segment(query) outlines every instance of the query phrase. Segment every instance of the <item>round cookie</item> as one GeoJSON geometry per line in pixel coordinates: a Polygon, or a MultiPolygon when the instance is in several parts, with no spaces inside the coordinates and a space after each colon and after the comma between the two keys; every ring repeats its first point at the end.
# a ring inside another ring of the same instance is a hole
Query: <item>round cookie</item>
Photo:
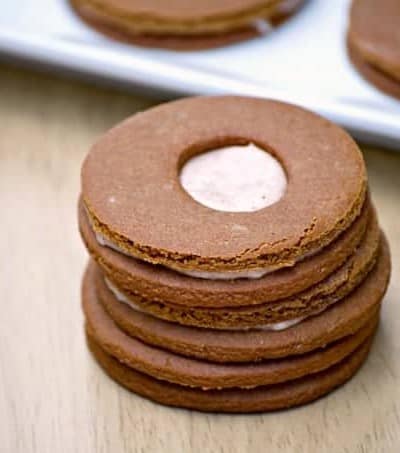
{"type": "Polygon", "coordinates": [[[366,195],[366,175],[364,162],[357,146],[347,133],[321,117],[294,106],[269,100],[228,96],[184,99],[159,106],[134,116],[110,131],[94,145],[82,168],[82,197],[94,229],[105,241],[130,255],[148,262],[186,271],[238,271],[292,266],[300,259],[325,247],[350,226],[361,210],[366,195]],[[213,148],[253,143],[274,155],[281,163],[286,171],[288,183],[285,195],[275,204],[259,211],[248,213],[234,213],[214,211],[194,201],[182,188],[179,181],[179,169],[192,156],[213,148]]]}
{"type": "Polygon", "coordinates": [[[367,340],[361,347],[343,361],[338,364],[319,373],[296,380],[281,384],[251,389],[202,390],[181,386],[152,378],[128,367],[104,352],[98,344],[88,334],[88,345],[98,363],[110,377],[131,391],[157,402],[167,405],[203,411],[242,413],[269,411],[292,407],[310,402],[328,393],[351,378],[360,367],[366,358],[370,348],[371,340],[367,340]]]}
{"type": "Polygon", "coordinates": [[[350,15],[350,22],[348,36],[351,48],[354,49],[354,53],[360,57],[365,63],[370,65],[385,76],[394,80],[400,83],[400,29],[399,25],[400,9],[400,2],[397,0],[353,0],[350,15]]]}
{"type": "Polygon", "coordinates": [[[84,280],[82,297],[84,304],[92,299],[96,301],[98,297],[110,316],[122,330],[146,343],[169,350],[182,355],[196,357],[216,362],[245,362],[303,354],[322,347],[342,338],[353,334],[369,321],[379,310],[381,300],[386,290],[390,272],[390,257],[386,241],[384,241],[380,257],[376,266],[363,283],[346,298],[319,315],[305,320],[289,329],[275,332],[258,330],[238,331],[220,331],[188,327],[164,321],[134,310],[116,300],[109,291],[102,291],[96,296],[96,278],[100,278],[95,265],[90,264],[84,280]]]}
{"type": "Polygon", "coordinates": [[[156,317],[181,324],[198,327],[218,329],[240,329],[264,327],[266,325],[304,318],[321,312],[344,297],[363,281],[375,264],[378,253],[381,234],[376,219],[372,219],[365,238],[352,256],[336,271],[324,280],[300,293],[287,298],[258,305],[218,308],[184,307],[159,301],[147,300],[140,295],[132,292],[122,292],[110,282],[106,282],[118,300],[128,304],[134,309],[150,314],[156,317]]]}
{"type": "MultiPolygon", "coordinates": [[[[119,0],[103,0],[104,6],[111,6],[110,10],[102,9],[101,5],[89,0],[71,0],[71,5],[79,16],[89,25],[107,36],[120,41],[148,47],[159,47],[178,50],[192,50],[218,47],[253,38],[267,33],[274,27],[279,25],[299,9],[304,0],[276,0],[264,1],[264,8],[258,1],[258,12],[253,9],[247,14],[235,15],[231,18],[221,15],[222,10],[228,11],[238,6],[247,8],[243,1],[235,6],[234,2],[218,2],[194,4],[185,2],[174,1],[172,6],[179,7],[179,3],[186,9],[186,17],[182,16],[181,23],[172,20],[170,8],[163,10],[171,2],[157,2],[157,4],[141,1],[122,5],[121,11],[116,14],[112,10],[113,3],[117,6],[119,0]],[[130,14],[128,10],[143,7],[151,9],[150,13],[155,14],[157,20],[144,22],[142,15],[137,16],[130,14]],[[216,13],[215,7],[220,7],[219,20],[210,20],[212,15],[216,13]],[[206,17],[200,16],[208,9],[209,13],[206,17]],[[168,15],[163,22],[162,14],[168,15]],[[214,8],[214,13],[209,7],[214,8]]],[[[185,11],[174,10],[177,17],[185,11]]]]}
{"type": "Polygon", "coordinates": [[[392,78],[375,68],[371,65],[366,62],[361,56],[357,54],[357,50],[353,47],[349,39],[347,41],[348,54],[353,64],[357,69],[362,76],[368,81],[384,92],[389,95],[400,99],[400,82],[392,78]]]}
{"type": "Polygon", "coordinates": [[[86,318],[88,332],[106,352],[128,366],[153,377],[186,386],[218,389],[222,388],[237,387],[246,388],[255,386],[275,384],[295,379],[321,371],[344,359],[371,336],[377,325],[378,316],[376,315],[354,335],[303,356],[289,357],[278,360],[253,364],[213,364],[195,359],[183,357],[162,349],[155,348],[127,335],[118,328],[95,297],[84,299],[84,311],[86,318]]]}
{"type": "Polygon", "coordinates": [[[140,294],[145,299],[193,307],[199,306],[204,307],[244,306],[263,303],[288,297],[301,292],[326,278],[344,263],[347,258],[352,254],[363,238],[371,215],[375,216],[368,197],[360,215],[351,226],[338,237],[335,241],[315,255],[307,258],[295,266],[270,273],[259,279],[238,279],[233,281],[215,280],[210,280],[191,278],[160,266],[156,268],[156,273],[153,265],[126,256],[110,248],[99,244],[90,226],[82,202],[79,206],[79,227],[83,241],[92,257],[101,268],[107,278],[123,291],[140,294]]]}

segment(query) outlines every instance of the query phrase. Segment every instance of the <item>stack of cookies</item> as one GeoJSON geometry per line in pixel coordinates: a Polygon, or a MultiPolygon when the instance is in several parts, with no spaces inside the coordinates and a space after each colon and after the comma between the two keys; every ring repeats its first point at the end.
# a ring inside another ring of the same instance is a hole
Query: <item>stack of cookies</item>
{"type": "Polygon", "coordinates": [[[366,169],[359,149],[347,133],[323,118],[295,106],[267,100],[228,96],[194,98],[168,103],[133,116],[104,135],[93,147],[83,165],[79,218],[81,235],[92,258],[85,274],[82,293],[88,343],[96,360],[113,379],[134,392],[164,404],[207,411],[238,412],[267,411],[299,405],[320,397],[346,381],[356,372],[367,357],[378,322],[381,302],[389,280],[390,264],[388,245],[378,226],[377,216],[368,193],[366,169]],[[281,194],[266,207],[237,212],[210,208],[195,200],[182,186],[181,169],[189,162],[210,150],[233,146],[247,153],[250,146],[256,146],[281,164],[286,182],[281,194]]]}
{"type": "Polygon", "coordinates": [[[146,46],[180,49],[194,49],[220,46],[256,37],[265,34],[299,9],[304,0],[227,0],[199,1],[195,2],[186,0],[70,0],[74,9],[84,21],[99,31],[113,38],[124,41],[146,46]]]}
{"type": "Polygon", "coordinates": [[[364,77],[378,88],[390,95],[400,98],[400,0],[353,0],[351,9],[348,36],[348,48],[351,59],[355,66],[364,77]]]}

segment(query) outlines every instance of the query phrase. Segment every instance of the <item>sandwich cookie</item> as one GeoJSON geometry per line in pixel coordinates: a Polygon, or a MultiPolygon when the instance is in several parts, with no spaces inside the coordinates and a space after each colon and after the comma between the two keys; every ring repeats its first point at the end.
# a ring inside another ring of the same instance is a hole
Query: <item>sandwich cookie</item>
{"type": "Polygon", "coordinates": [[[284,267],[290,267],[307,257],[320,251],[340,236],[360,214],[366,197],[366,173],[363,158],[355,142],[341,129],[318,116],[297,107],[273,101],[230,96],[185,99],[160,106],[134,116],[110,131],[94,145],[82,167],[82,199],[92,227],[101,243],[140,260],[199,277],[202,271],[217,278],[222,273],[224,278],[258,277],[284,267]],[[194,200],[183,188],[179,179],[179,171],[190,158],[211,149],[232,145],[246,145],[252,142],[275,157],[282,165],[287,177],[287,187],[281,199],[269,207],[253,212],[220,212],[204,206],[194,200]]]}
{"type": "Polygon", "coordinates": [[[109,376],[128,389],[151,400],[167,405],[204,411],[235,413],[246,413],[278,410],[292,407],[308,403],[328,393],[344,383],[354,375],[363,363],[368,354],[372,340],[368,339],[362,346],[341,362],[319,373],[292,381],[271,386],[262,386],[251,389],[204,390],[182,386],[153,378],[125,365],[104,351],[89,334],[88,339],[88,345],[96,360],[109,376]]]}
{"type": "Polygon", "coordinates": [[[159,47],[180,50],[190,50],[217,47],[265,35],[297,11],[305,0],[266,0],[262,1],[252,0],[219,0],[211,2],[205,2],[189,3],[182,0],[164,1],[134,0],[136,1],[116,0],[71,0],[71,5],[80,17],[92,27],[110,37],[125,42],[148,47],[159,47]]]}
{"type": "Polygon", "coordinates": [[[188,327],[165,321],[130,308],[128,305],[120,303],[106,287],[99,268],[92,262],[89,266],[85,276],[82,295],[85,312],[100,303],[114,323],[129,336],[137,338],[143,342],[182,355],[220,363],[257,361],[265,359],[273,359],[307,353],[354,334],[375,317],[379,311],[381,301],[386,290],[390,274],[390,259],[387,244],[384,239],[377,264],[362,284],[348,296],[319,315],[308,318],[289,328],[278,331],[256,330],[229,331],[188,327]]]}
{"type": "Polygon", "coordinates": [[[400,98],[400,29],[398,19],[400,15],[400,3],[396,0],[353,0],[350,16],[350,21],[347,42],[350,57],[354,65],[365,78],[377,87],[388,94],[400,98]]]}
{"type": "Polygon", "coordinates": [[[345,262],[364,238],[368,223],[374,224],[370,217],[375,215],[367,198],[361,213],[349,228],[345,231],[332,243],[316,254],[305,259],[298,265],[270,273],[258,279],[237,279],[232,281],[191,278],[161,266],[155,269],[153,265],[118,252],[112,248],[100,245],[88,220],[82,201],[79,205],[79,226],[82,238],[90,254],[100,267],[106,279],[122,292],[140,295],[143,299],[186,307],[210,307],[214,308],[255,305],[290,297],[301,292],[325,279],[345,262]]]}
{"type": "Polygon", "coordinates": [[[127,304],[133,309],[147,313],[166,320],[192,326],[219,329],[267,328],[282,323],[291,322],[319,313],[344,297],[362,282],[374,265],[377,257],[380,239],[380,232],[376,219],[372,218],[365,239],[354,253],[339,269],[324,280],[302,292],[289,297],[257,305],[216,308],[188,307],[145,299],[140,294],[122,291],[109,280],[105,280],[108,287],[119,301],[127,304]]]}
{"type": "Polygon", "coordinates": [[[376,315],[371,319],[355,334],[319,350],[313,351],[306,355],[298,355],[294,358],[290,357],[265,362],[245,364],[212,364],[208,362],[180,356],[166,350],[155,348],[127,335],[117,327],[99,303],[92,299],[92,303],[84,305],[88,333],[105,351],[129,367],[155,378],[185,386],[199,387],[205,390],[235,387],[248,388],[263,385],[275,384],[291,380],[323,370],[342,360],[357,349],[365,340],[371,336],[377,326],[378,316],[376,315]]]}

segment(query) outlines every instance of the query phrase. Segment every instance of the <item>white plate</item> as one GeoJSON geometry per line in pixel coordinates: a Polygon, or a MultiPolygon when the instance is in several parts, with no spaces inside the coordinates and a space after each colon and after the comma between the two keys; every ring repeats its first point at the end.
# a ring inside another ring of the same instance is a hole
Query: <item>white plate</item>
{"type": "Polygon", "coordinates": [[[0,18],[0,56],[25,60],[30,62],[97,78],[149,93],[175,95],[234,93],[276,98],[299,104],[317,112],[344,126],[358,138],[367,142],[395,147],[400,145],[400,102],[381,93],[362,79],[351,66],[346,55],[345,36],[349,4],[349,0],[310,0],[298,14],[269,35],[250,41],[213,50],[190,52],[176,52],[130,46],[112,41],[93,31],[79,20],[69,8],[66,0],[5,0],[0,18]]]}

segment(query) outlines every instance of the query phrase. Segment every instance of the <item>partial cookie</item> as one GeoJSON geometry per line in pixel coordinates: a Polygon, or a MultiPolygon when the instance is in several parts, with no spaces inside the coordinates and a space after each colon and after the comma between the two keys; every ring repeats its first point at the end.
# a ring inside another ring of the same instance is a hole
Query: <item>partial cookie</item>
{"type": "Polygon", "coordinates": [[[382,76],[397,81],[400,85],[400,28],[399,24],[400,10],[400,2],[397,0],[353,0],[350,15],[350,20],[348,36],[351,47],[356,55],[362,59],[366,64],[371,66],[377,71],[381,72],[382,76]]]}
{"type": "Polygon", "coordinates": [[[185,99],[162,105],[132,117],[110,131],[94,145],[82,168],[82,197],[94,229],[104,243],[142,260],[182,271],[197,271],[218,272],[266,269],[275,270],[280,267],[295,265],[298,261],[328,245],[350,226],[361,212],[366,193],[366,175],[364,162],[358,147],[346,132],[323,118],[295,106],[268,100],[229,96],[185,99]],[[252,142],[273,154],[282,164],[288,176],[288,186],[282,199],[267,208],[252,213],[231,213],[212,210],[194,201],[183,189],[179,180],[179,171],[184,162],[194,155],[210,149],[236,144],[246,144],[252,142]]]}
{"type": "Polygon", "coordinates": [[[139,294],[145,299],[178,305],[193,307],[199,306],[217,308],[227,306],[243,306],[263,303],[289,297],[314,285],[326,278],[338,268],[343,265],[347,258],[352,254],[363,238],[368,224],[375,215],[369,199],[367,199],[360,215],[349,228],[345,231],[331,244],[315,255],[307,258],[295,266],[271,273],[259,279],[239,279],[234,281],[210,280],[191,278],[160,266],[155,266],[117,252],[109,247],[100,245],[89,223],[82,201],[79,206],[79,226],[82,238],[91,256],[99,265],[107,278],[123,291],[128,293],[139,294]]]}
{"type": "Polygon", "coordinates": [[[346,298],[319,315],[305,320],[289,329],[274,332],[259,330],[237,331],[220,331],[187,327],[164,321],[134,310],[122,303],[118,302],[105,287],[96,296],[95,279],[99,277],[95,265],[90,265],[84,280],[82,297],[84,305],[89,304],[98,297],[113,320],[129,335],[138,338],[146,343],[169,350],[182,355],[196,357],[217,362],[245,362],[303,354],[322,347],[356,332],[378,313],[381,301],[385,293],[390,273],[390,257],[386,241],[384,241],[380,257],[376,266],[363,283],[346,298]]]}
{"type": "Polygon", "coordinates": [[[319,372],[342,360],[360,346],[367,338],[371,336],[377,325],[378,319],[377,314],[372,318],[358,332],[335,343],[304,355],[259,363],[239,364],[216,364],[191,358],[183,357],[162,349],[155,348],[127,335],[115,325],[102,306],[95,298],[84,300],[84,307],[88,331],[91,337],[109,354],[131,368],[156,378],[181,385],[206,389],[217,389],[237,387],[244,388],[281,383],[319,372]]]}
{"type": "Polygon", "coordinates": [[[352,62],[362,76],[367,80],[378,88],[387,94],[400,99],[400,81],[394,79],[377,69],[367,62],[358,54],[356,49],[352,45],[349,39],[347,41],[347,45],[349,56],[352,62]]]}
{"type": "Polygon", "coordinates": [[[97,2],[90,0],[71,0],[71,4],[79,16],[91,26],[100,32],[112,38],[120,41],[148,47],[159,47],[180,50],[195,50],[222,46],[249,39],[265,34],[292,15],[300,7],[304,0],[265,0],[261,6],[259,2],[256,8],[252,7],[248,10],[249,5],[244,2],[235,2],[220,1],[208,3],[200,2],[196,4],[176,1],[155,3],[139,1],[121,4],[121,2],[113,0],[104,0],[97,2]],[[141,13],[137,14],[143,8],[147,11],[145,17],[141,13]],[[239,16],[236,11],[243,10],[239,16]],[[235,12],[227,16],[226,12],[235,12]]]}
{"type": "Polygon", "coordinates": [[[341,267],[324,280],[300,293],[287,298],[262,304],[237,307],[211,308],[193,307],[185,307],[160,301],[149,300],[136,293],[119,290],[111,281],[106,281],[108,287],[114,294],[117,299],[135,309],[165,320],[185,325],[207,328],[223,329],[267,328],[272,324],[302,319],[320,313],[343,298],[362,282],[373,267],[377,259],[381,234],[376,219],[372,218],[364,239],[356,250],[341,267]]]}
{"type": "Polygon", "coordinates": [[[370,338],[357,350],[343,361],[325,371],[293,381],[287,383],[251,389],[201,390],[182,386],[155,379],[126,366],[105,352],[89,335],[88,344],[95,358],[108,375],[131,391],[157,402],[167,405],[204,411],[227,412],[249,412],[270,411],[300,405],[314,400],[331,391],[351,378],[366,359],[371,343],[370,338]]]}

